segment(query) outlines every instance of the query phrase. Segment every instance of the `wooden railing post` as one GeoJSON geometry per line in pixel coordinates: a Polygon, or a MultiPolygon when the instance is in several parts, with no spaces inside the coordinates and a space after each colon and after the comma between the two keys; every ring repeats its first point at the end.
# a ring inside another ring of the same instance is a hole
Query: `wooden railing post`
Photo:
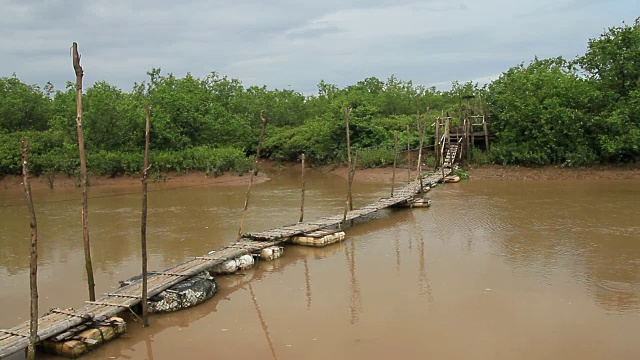
{"type": "Polygon", "coordinates": [[[245,198],[245,200],[241,217],[241,221],[238,232],[237,236],[237,240],[241,239],[248,207],[250,194],[254,179],[254,177],[258,175],[259,160],[266,129],[267,119],[261,110],[260,116],[262,123],[262,127],[258,145],[255,159],[255,163],[254,168],[251,172],[250,179],[245,198]]]}
{"type": "Polygon", "coordinates": [[[30,220],[31,237],[30,256],[30,322],[29,343],[27,351],[27,359],[31,360],[35,359],[38,325],[38,300],[37,277],[37,223],[32,198],[29,173],[28,170],[28,140],[24,139],[22,145],[22,172],[23,182],[30,220]]]}
{"type": "Polygon", "coordinates": [[[299,222],[303,222],[304,216],[305,191],[305,155],[304,152],[301,156],[301,208],[300,213],[299,222]]]}
{"type": "Polygon", "coordinates": [[[395,180],[395,176],[397,163],[398,147],[398,134],[396,130],[394,133],[394,159],[393,166],[392,179],[391,192],[391,196],[392,198],[394,194],[395,180]]]}
{"type": "Polygon", "coordinates": [[[83,69],[80,64],[80,56],[77,49],[77,43],[73,42],[72,50],[73,52],[73,65],[76,76],[76,109],[77,113],[76,120],[78,139],[80,162],[80,179],[82,191],[82,215],[83,237],[85,260],[85,264],[87,275],[89,298],[91,301],[95,301],[95,286],[90,247],[90,242],[88,226],[88,206],[87,183],[86,157],[85,152],[85,146],[83,137],[82,116],[82,87],[83,69]]]}
{"type": "Polygon", "coordinates": [[[146,105],[145,128],[145,140],[144,163],[141,179],[142,183],[142,203],[141,226],[141,241],[142,263],[142,288],[141,301],[142,311],[143,327],[147,327],[149,324],[148,320],[147,287],[147,282],[148,278],[147,273],[147,241],[146,237],[147,231],[147,182],[149,166],[150,129],[150,106],[146,105]]]}

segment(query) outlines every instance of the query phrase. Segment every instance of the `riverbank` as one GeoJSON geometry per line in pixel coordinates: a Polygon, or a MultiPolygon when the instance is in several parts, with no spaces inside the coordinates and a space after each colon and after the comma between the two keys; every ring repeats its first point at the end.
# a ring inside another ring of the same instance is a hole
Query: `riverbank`
{"type": "Polygon", "coordinates": [[[627,180],[631,179],[640,180],[640,164],[618,166],[608,165],[601,165],[589,167],[567,168],[563,168],[556,166],[528,167],[516,166],[488,165],[478,165],[470,166],[465,169],[471,180],[627,180]]]}
{"type": "MultiPolygon", "coordinates": [[[[170,173],[159,175],[151,175],[149,178],[149,183],[166,183],[178,187],[201,186],[247,186],[250,180],[250,174],[246,173],[242,175],[238,175],[237,173],[229,172],[216,177],[208,176],[203,172],[191,172],[187,173],[170,173]]],[[[52,177],[42,176],[31,178],[31,185],[34,190],[49,188],[73,188],[77,186],[77,180],[73,177],[62,174],[57,174],[52,177]]],[[[88,181],[91,187],[105,187],[116,188],[120,187],[127,188],[140,185],[141,181],[139,177],[121,176],[117,177],[89,176],[88,181]]],[[[22,186],[22,177],[13,175],[8,175],[0,178],[0,189],[11,189],[22,186]]],[[[264,173],[259,173],[254,179],[254,184],[261,183],[269,180],[269,177],[264,173]]]]}
{"type": "MultiPolygon", "coordinates": [[[[635,164],[623,166],[611,166],[613,165],[574,168],[562,168],[554,166],[532,167],[491,165],[475,165],[464,168],[471,180],[595,180],[603,179],[610,180],[640,180],[640,165],[635,164]]],[[[248,173],[240,176],[232,172],[215,177],[208,176],[203,172],[190,172],[188,173],[172,173],[150,176],[150,183],[157,182],[168,183],[177,187],[198,186],[245,186],[249,183],[250,177],[248,173]]],[[[357,169],[354,183],[391,183],[393,175],[392,167],[357,169]]],[[[51,178],[46,176],[32,178],[32,185],[33,189],[46,188],[71,188],[76,187],[76,179],[62,174],[57,174],[51,178]]],[[[118,177],[90,176],[88,181],[92,187],[130,187],[139,185],[141,180],[137,177],[122,176],[118,177]]],[[[18,176],[11,175],[0,178],[0,189],[9,189],[21,186],[22,178],[18,176]]],[[[318,168],[318,170],[336,175],[348,179],[346,166],[333,165],[318,168]]],[[[293,163],[281,163],[266,161],[262,163],[262,169],[281,169],[300,165],[293,163]]],[[[406,168],[396,168],[396,182],[399,184],[407,181],[409,174],[406,168]]],[[[263,170],[254,180],[255,184],[266,182],[270,179],[263,170]]],[[[417,173],[412,169],[411,178],[417,173]]]]}
{"type": "MultiPolygon", "coordinates": [[[[640,180],[640,165],[615,166],[611,165],[575,168],[562,168],[555,166],[529,167],[495,165],[477,165],[469,166],[464,169],[470,180],[590,180],[612,180],[635,179],[640,180]]],[[[354,182],[359,183],[382,182],[391,182],[393,174],[392,167],[381,168],[357,169],[354,182]]],[[[407,181],[408,173],[406,168],[396,169],[396,179],[398,183],[407,181]]],[[[342,166],[329,171],[333,174],[347,178],[347,168],[342,166]]],[[[415,170],[411,172],[413,178],[416,174],[415,170]]]]}

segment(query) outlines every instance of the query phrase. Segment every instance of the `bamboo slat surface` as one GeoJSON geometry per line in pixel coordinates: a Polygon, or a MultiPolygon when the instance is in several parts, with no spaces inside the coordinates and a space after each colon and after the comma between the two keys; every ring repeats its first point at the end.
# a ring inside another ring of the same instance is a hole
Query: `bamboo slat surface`
{"type": "MultiPolygon", "coordinates": [[[[261,241],[284,241],[289,237],[303,234],[325,228],[335,227],[341,224],[345,218],[344,212],[332,216],[319,218],[314,220],[281,227],[258,232],[251,232],[243,234],[243,238],[261,241]]],[[[403,187],[394,191],[393,197],[382,198],[361,208],[355,209],[346,213],[346,220],[349,221],[364,217],[379,210],[410,201],[420,192],[420,181],[416,179],[403,187]]],[[[441,181],[443,176],[443,171],[439,170],[423,178],[423,183],[427,185],[441,181]]],[[[446,176],[451,172],[451,168],[446,168],[444,174],[446,176]]],[[[454,156],[457,148],[453,149],[454,155],[448,153],[447,156],[454,156]]]]}

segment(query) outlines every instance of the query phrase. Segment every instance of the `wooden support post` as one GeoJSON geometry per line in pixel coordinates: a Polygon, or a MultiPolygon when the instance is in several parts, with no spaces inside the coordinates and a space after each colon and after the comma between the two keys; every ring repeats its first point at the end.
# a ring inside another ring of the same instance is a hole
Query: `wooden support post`
{"type": "MultiPolygon", "coordinates": [[[[356,150],[355,155],[353,159],[353,164],[348,170],[348,196],[342,222],[343,226],[346,220],[347,211],[353,211],[352,192],[352,186],[355,174],[359,152],[360,151],[356,150]]],[[[353,225],[353,221],[351,224],[353,225]]]]}
{"type": "Polygon", "coordinates": [[[340,224],[340,228],[344,228],[346,224],[346,218],[348,210],[349,203],[348,200],[345,203],[345,205],[342,222],[340,224]]]}
{"type": "Polygon", "coordinates": [[[440,163],[440,154],[439,156],[440,150],[440,124],[441,118],[437,117],[435,121],[435,134],[434,143],[435,159],[435,163],[434,168],[437,168],[439,163],[440,163]]]}
{"type": "Polygon", "coordinates": [[[411,180],[411,158],[410,139],[410,132],[409,125],[407,125],[407,161],[408,175],[407,182],[410,182],[411,180]]]}
{"type": "Polygon", "coordinates": [[[262,146],[266,129],[267,119],[264,115],[263,111],[261,111],[260,116],[262,123],[262,127],[258,145],[255,160],[255,169],[251,173],[250,179],[246,194],[245,199],[244,205],[241,217],[241,221],[238,232],[237,236],[237,240],[241,239],[245,221],[247,211],[249,202],[250,192],[253,184],[254,178],[258,173],[259,161],[262,146]]]}
{"type": "Polygon", "coordinates": [[[418,160],[417,171],[420,183],[420,193],[424,192],[424,188],[422,174],[423,151],[424,143],[424,139],[429,112],[428,106],[425,115],[425,121],[421,122],[420,118],[418,116],[418,128],[420,136],[420,147],[419,151],[418,160]]]}
{"type": "Polygon", "coordinates": [[[29,174],[28,169],[28,140],[24,139],[22,145],[22,170],[23,182],[28,209],[30,217],[31,240],[30,255],[30,328],[29,343],[27,351],[27,359],[31,360],[35,359],[38,325],[38,301],[37,278],[37,222],[32,199],[29,174]]]}
{"type": "Polygon", "coordinates": [[[486,151],[489,152],[490,150],[489,139],[489,135],[487,117],[487,113],[486,108],[481,96],[479,96],[479,106],[482,117],[484,134],[485,136],[485,141],[486,151]]]}
{"type": "Polygon", "coordinates": [[[303,222],[304,217],[304,213],[305,191],[305,155],[304,152],[301,156],[301,206],[299,222],[303,222]]]}
{"type": "Polygon", "coordinates": [[[348,170],[348,195],[349,209],[352,210],[353,208],[352,200],[351,185],[352,181],[351,176],[351,169],[353,165],[352,163],[350,143],[350,137],[349,118],[353,108],[346,108],[345,106],[344,113],[346,130],[347,152],[347,160],[348,164],[347,168],[348,170]]]}
{"type": "Polygon", "coordinates": [[[141,226],[142,277],[142,288],[141,301],[142,313],[143,327],[147,327],[149,324],[148,320],[147,285],[148,281],[147,266],[147,241],[146,237],[147,231],[147,182],[149,166],[150,128],[150,106],[146,105],[145,134],[145,141],[144,162],[142,174],[142,203],[141,226]]]}
{"type": "Polygon", "coordinates": [[[422,151],[424,136],[424,131],[423,127],[422,122],[419,116],[418,115],[417,122],[417,126],[419,137],[420,137],[419,146],[417,165],[417,176],[420,180],[421,188],[421,192],[423,191],[422,184],[422,165],[421,167],[422,159],[422,151]]]}
{"type": "Polygon", "coordinates": [[[358,156],[359,152],[360,151],[356,150],[351,167],[349,170],[349,178],[348,191],[349,211],[353,211],[353,203],[352,190],[353,182],[357,165],[358,156]]]}
{"type": "Polygon", "coordinates": [[[395,176],[397,163],[398,147],[398,134],[396,130],[394,133],[394,160],[393,164],[392,181],[391,192],[391,196],[392,198],[394,194],[395,180],[395,176]]]}
{"type": "Polygon", "coordinates": [[[87,275],[89,298],[93,302],[95,299],[95,286],[92,263],[91,259],[90,242],[88,226],[88,206],[87,183],[86,159],[82,123],[82,87],[83,69],[80,64],[80,56],[77,49],[77,43],[73,42],[72,48],[73,54],[73,65],[76,76],[76,107],[77,113],[76,120],[80,161],[80,170],[82,194],[82,218],[85,264],[87,275]]]}
{"type": "MultiPolygon", "coordinates": [[[[473,95],[466,97],[466,115],[470,125],[471,146],[473,148],[475,145],[475,139],[473,127],[473,119],[471,116],[470,99],[473,98],[473,95]]],[[[470,158],[470,153],[467,158],[468,161],[470,158]]]]}
{"type": "Polygon", "coordinates": [[[488,126],[484,115],[482,115],[482,121],[484,134],[485,142],[485,151],[488,153],[490,149],[489,146],[489,139],[488,126]]]}

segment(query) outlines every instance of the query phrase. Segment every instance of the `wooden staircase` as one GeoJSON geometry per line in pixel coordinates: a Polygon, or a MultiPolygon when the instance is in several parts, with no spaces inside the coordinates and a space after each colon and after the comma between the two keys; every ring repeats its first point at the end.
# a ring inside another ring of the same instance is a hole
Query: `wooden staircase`
{"type": "Polygon", "coordinates": [[[459,150],[461,147],[460,141],[456,142],[458,143],[454,143],[450,144],[446,154],[444,158],[443,164],[443,168],[452,168],[454,163],[456,162],[456,158],[459,154],[459,150]]]}

